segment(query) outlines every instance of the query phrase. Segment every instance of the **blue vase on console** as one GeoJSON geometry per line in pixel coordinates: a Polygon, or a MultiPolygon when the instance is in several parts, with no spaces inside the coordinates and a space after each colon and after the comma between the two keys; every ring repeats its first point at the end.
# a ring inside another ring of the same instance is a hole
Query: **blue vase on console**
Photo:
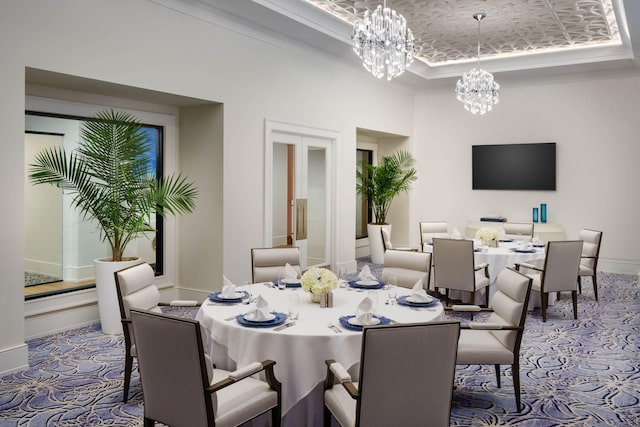
{"type": "Polygon", "coordinates": [[[532,214],[532,219],[534,223],[537,223],[538,221],[538,208],[534,206],[532,214]]]}
{"type": "Polygon", "coordinates": [[[542,223],[546,223],[547,221],[547,205],[546,203],[540,205],[540,220],[542,223]]]}

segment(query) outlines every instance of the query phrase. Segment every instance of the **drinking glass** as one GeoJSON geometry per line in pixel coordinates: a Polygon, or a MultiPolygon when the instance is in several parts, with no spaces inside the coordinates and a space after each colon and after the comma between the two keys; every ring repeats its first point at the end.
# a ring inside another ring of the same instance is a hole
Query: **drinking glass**
{"type": "Polygon", "coordinates": [[[299,315],[299,311],[300,301],[299,292],[292,290],[288,296],[288,315],[289,319],[294,320],[298,319],[299,315]]]}
{"type": "Polygon", "coordinates": [[[282,290],[286,289],[286,284],[284,280],[285,277],[284,270],[283,268],[278,275],[278,280],[277,278],[278,285],[278,289],[282,290]]]}
{"type": "Polygon", "coordinates": [[[242,289],[244,292],[242,298],[242,303],[245,304],[249,304],[251,301],[252,294],[251,290],[251,286],[250,286],[248,281],[243,281],[242,284],[242,289]]]}
{"type": "Polygon", "coordinates": [[[388,303],[391,304],[395,304],[396,297],[397,293],[397,276],[389,276],[387,283],[388,297],[388,303]]]}
{"type": "Polygon", "coordinates": [[[346,277],[347,273],[347,269],[345,268],[340,268],[339,271],[338,285],[340,288],[344,288],[346,287],[348,282],[345,277],[346,277]]]}

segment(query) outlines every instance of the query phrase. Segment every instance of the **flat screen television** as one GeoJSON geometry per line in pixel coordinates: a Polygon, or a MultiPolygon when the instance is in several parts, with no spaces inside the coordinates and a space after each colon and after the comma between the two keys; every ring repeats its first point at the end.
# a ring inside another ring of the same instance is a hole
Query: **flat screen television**
{"type": "Polygon", "coordinates": [[[472,146],[472,189],[509,190],[556,190],[556,143],[530,143],[526,144],[478,145],[472,146]]]}

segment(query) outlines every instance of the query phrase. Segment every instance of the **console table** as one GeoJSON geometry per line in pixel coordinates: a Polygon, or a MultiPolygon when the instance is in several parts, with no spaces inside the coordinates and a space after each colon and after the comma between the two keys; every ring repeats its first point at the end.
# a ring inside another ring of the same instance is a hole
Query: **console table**
{"type": "MultiPolygon", "coordinates": [[[[564,230],[561,224],[549,223],[534,223],[534,236],[537,236],[541,240],[545,242],[550,241],[565,240],[565,235],[564,230]]],[[[478,221],[467,221],[465,233],[467,238],[475,238],[475,234],[478,229],[485,227],[490,227],[500,229],[504,226],[502,222],[478,221]]],[[[515,222],[525,222],[523,221],[512,221],[515,222]]]]}

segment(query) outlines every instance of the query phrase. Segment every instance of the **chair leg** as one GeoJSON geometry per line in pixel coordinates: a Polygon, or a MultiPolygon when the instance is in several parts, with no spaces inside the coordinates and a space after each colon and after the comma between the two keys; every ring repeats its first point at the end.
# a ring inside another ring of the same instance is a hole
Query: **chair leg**
{"type": "Polygon", "coordinates": [[[271,409],[272,423],[272,427],[280,427],[281,425],[281,407],[279,402],[275,407],[271,409]]]}
{"type": "Polygon", "coordinates": [[[541,302],[542,308],[543,322],[546,322],[546,313],[548,297],[547,293],[543,292],[541,292],[541,302]]]}
{"type": "Polygon", "coordinates": [[[581,276],[578,276],[577,280],[578,284],[578,290],[580,294],[582,293],[581,278],[581,276]]]}
{"type": "Polygon", "coordinates": [[[512,366],[512,374],[514,390],[517,410],[517,412],[521,412],[521,395],[520,386],[519,365],[519,361],[517,357],[512,366]]]}
{"type": "Polygon", "coordinates": [[[330,427],[332,418],[331,420],[332,415],[326,405],[322,408],[324,409],[323,414],[323,426],[326,427],[330,427]]]}
{"type": "Polygon", "coordinates": [[[500,366],[499,364],[495,364],[495,371],[496,375],[497,387],[500,388],[501,386],[500,368],[500,366]]]}
{"type": "Polygon", "coordinates": [[[144,417],[144,427],[154,427],[155,425],[155,421],[146,417],[144,417]]]}
{"type": "Polygon", "coordinates": [[[573,291],[572,292],[572,298],[573,306],[574,320],[577,320],[577,291],[575,290],[573,291]]]}
{"type": "Polygon", "coordinates": [[[595,300],[598,301],[598,295],[596,274],[595,271],[593,277],[592,275],[593,288],[594,292],[595,300]]]}
{"type": "Polygon", "coordinates": [[[133,360],[133,356],[131,356],[129,348],[126,350],[125,359],[124,384],[123,397],[123,402],[127,403],[132,370],[133,360]]]}
{"type": "Polygon", "coordinates": [[[489,302],[490,286],[487,286],[485,289],[485,307],[489,308],[489,302]]]}

